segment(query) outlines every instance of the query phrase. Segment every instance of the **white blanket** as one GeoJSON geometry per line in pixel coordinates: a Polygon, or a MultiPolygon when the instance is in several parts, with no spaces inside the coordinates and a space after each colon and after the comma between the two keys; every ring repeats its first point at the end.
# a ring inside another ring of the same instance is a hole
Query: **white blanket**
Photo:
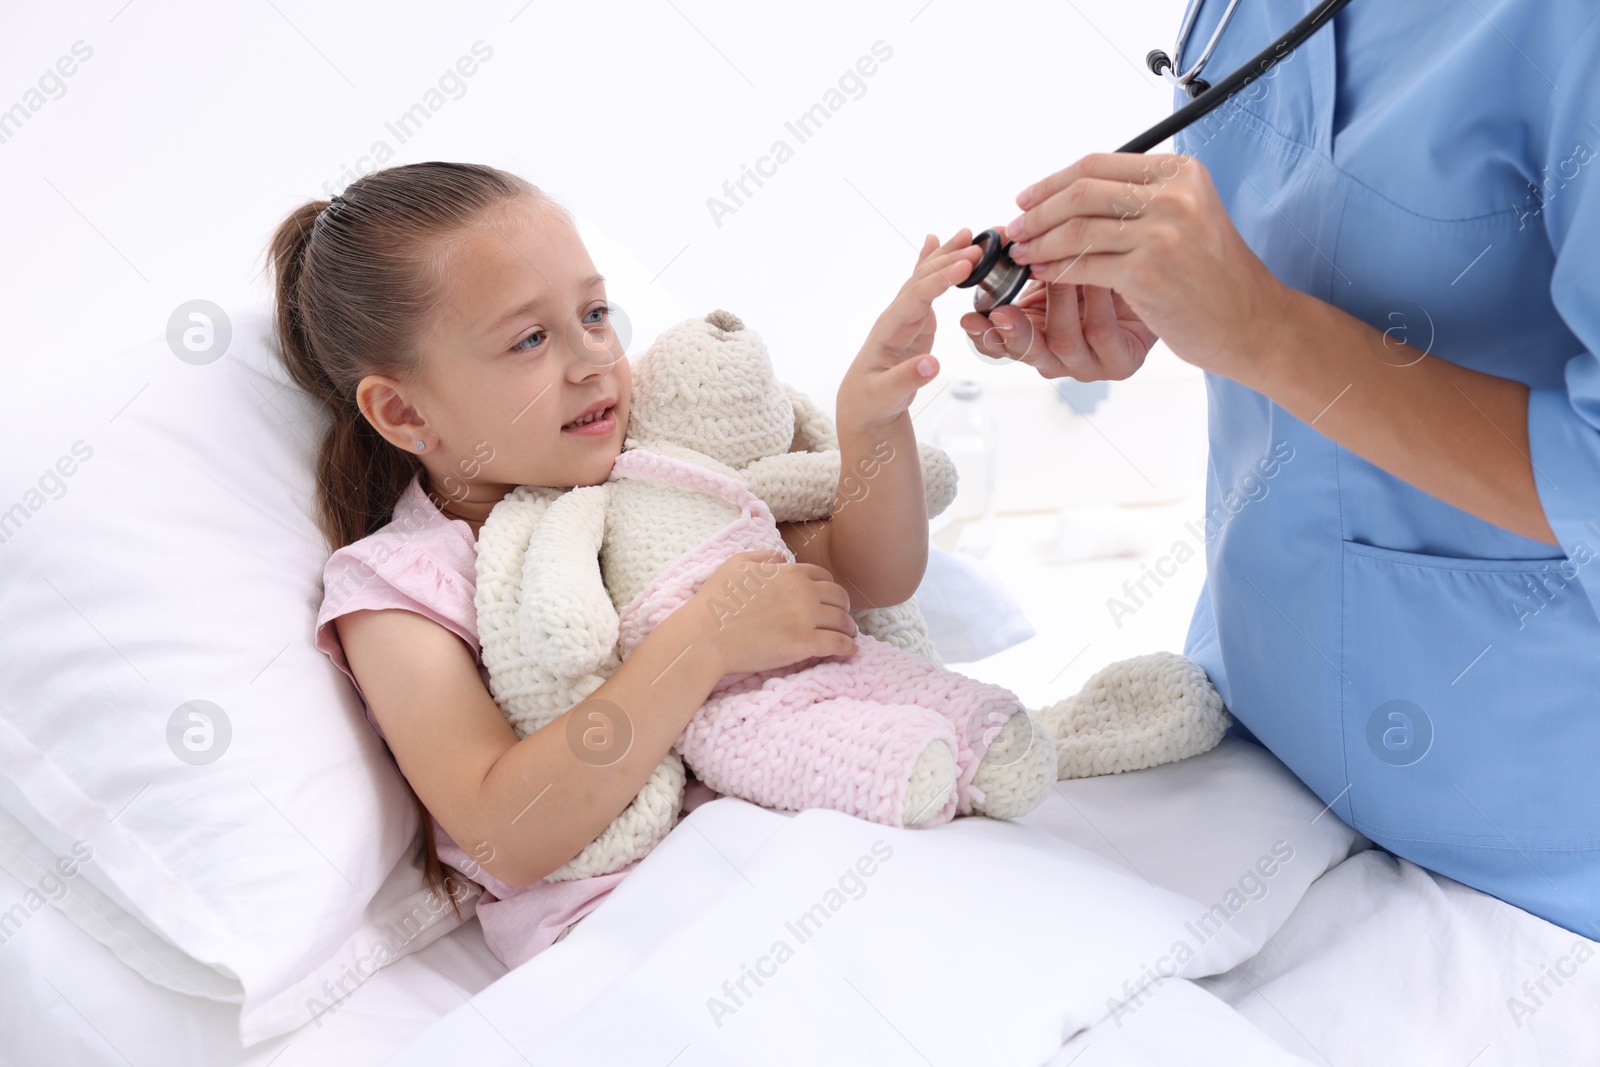
{"type": "Polygon", "coordinates": [[[1206,755],[1152,771],[1062,782],[1044,806],[1014,824],[969,818],[934,830],[895,830],[823,810],[783,816],[726,797],[695,810],[571,936],[502,979],[414,1041],[394,1063],[424,1065],[465,1053],[486,1063],[689,1063],[1042,1064],[1079,1032],[1101,1033],[1104,1052],[1139,1059],[1165,1044],[1181,1052],[1196,1033],[1230,1048],[1230,1062],[1300,1063],[1222,1001],[1186,980],[1223,973],[1256,955],[1320,875],[1346,857],[1359,839],[1263,749],[1230,739],[1206,755]]]}
{"type": "Polygon", "coordinates": [[[1357,853],[1319,879],[1266,949],[1232,971],[1197,983],[1229,1003],[1275,1041],[1314,1063],[1470,1064],[1474,1067],[1600,1063],[1600,949],[1548,921],[1377,848],[1357,853]]]}
{"type": "MultiPolygon", "coordinates": [[[[564,1041],[562,1059],[659,1065],[731,1062],[758,1048],[757,1063],[807,1059],[806,1033],[829,1044],[826,1062],[869,1060],[891,1023],[903,1027],[928,1060],[900,1051],[903,1061],[934,1064],[1032,1062],[1056,1067],[1164,1063],[1444,1064],[1448,1067],[1593,1063],[1600,1036],[1600,955],[1578,959],[1577,937],[1530,914],[1376,849],[1355,852],[1313,878],[1346,841],[1365,847],[1261,751],[1230,741],[1206,756],[1145,772],[1060,783],[1047,805],[995,839],[1004,847],[1024,842],[1056,857],[1011,869],[1059,878],[1064,864],[1089,870],[1052,888],[1013,878],[1000,905],[962,910],[949,880],[975,885],[947,863],[909,896],[889,877],[914,853],[896,849],[827,920],[723,1025],[743,1043],[692,1039],[665,1058],[644,1028],[681,1007],[694,1022],[707,1007],[669,988],[675,983],[735,980],[753,960],[729,953],[738,929],[772,932],[786,898],[721,917],[718,896],[753,871],[751,890],[806,854],[790,845],[828,827],[722,800],[697,810],[650,861],[566,940],[503,979],[474,924],[377,973],[326,1023],[244,1051],[238,1048],[237,1009],[151,986],[63,917],[46,908],[0,954],[0,1021],[25,1020],[22,1026],[0,1026],[0,1062],[160,1063],[183,1067],[352,1067],[389,1061],[525,1063],[521,1054],[564,1041]],[[1031,923],[1029,907],[1125,916],[1125,908],[1097,909],[1092,894],[1110,882],[1161,912],[1150,882],[1190,902],[1225,900],[1230,885],[1246,901],[1230,919],[1221,957],[1154,983],[1137,960],[1119,976],[1099,958],[1132,943],[1110,928],[1070,943],[1070,918],[1031,923]],[[1295,857],[1259,884],[1238,885],[1246,866],[1277,840],[1294,843],[1295,857]],[[878,987],[887,982],[919,981],[934,1007],[957,1002],[928,1046],[929,1007],[878,987]],[[1096,1009],[1083,987],[1110,974],[1140,991],[1112,990],[1094,1025],[1068,1033],[1096,1009]],[[691,966],[702,944],[735,964],[732,975],[691,966]],[[891,932],[939,930],[899,952],[883,947],[891,932]],[[909,916],[880,933],[875,922],[897,907],[909,916]],[[1250,955],[1219,975],[1197,974],[1243,952],[1250,955]],[[1117,883],[1090,853],[1131,875],[1117,883]],[[958,966],[973,974],[952,984],[958,966]],[[1059,1038],[1053,1055],[1035,1053],[1059,1038]]],[[[954,858],[998,827],[978,822],[939,848],[954,858]]],[[[826,881],[830,868],[800,869],[804,887],[826,881]]],[[[24,886],[0,873],[0,891],[16,900],[24,886]]]]}

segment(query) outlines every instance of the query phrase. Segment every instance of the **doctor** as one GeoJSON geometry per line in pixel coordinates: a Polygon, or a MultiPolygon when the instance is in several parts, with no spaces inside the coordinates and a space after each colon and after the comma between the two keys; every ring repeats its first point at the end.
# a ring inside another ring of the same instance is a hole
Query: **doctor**
{"type": "MultiPolygon", "coordinates": [[[[1208,512],[1221,519],[1207,542],[1208,575],[1185,642],[1243,728],[1283,760],[1341,818],[1384,848],[1591,938],[1600,938],[1600,340],[1600,12],[1592,0],[1389,3],[1357,0],[1268,74],[1174,138],[1175,155],[1093,154],[1023,190],[1007,234],[1037,279],[1015,304],[961,319],[983,352],[1025,361],[1047,378],[1123,379],[1137,371],[1155,337],[1205,372],[1209,405],[1208,512]],[[1242,484],[1290,448],[1268,498],[1237,508],[1242,484]]],[[[1202,73],[1218,81],[1308,12],[1310,0],[1241,0],[1202,73]]],[[[1186,74],[1229,4],[1195,0],[1201,6],[1175,66],[1186,74]]]]}

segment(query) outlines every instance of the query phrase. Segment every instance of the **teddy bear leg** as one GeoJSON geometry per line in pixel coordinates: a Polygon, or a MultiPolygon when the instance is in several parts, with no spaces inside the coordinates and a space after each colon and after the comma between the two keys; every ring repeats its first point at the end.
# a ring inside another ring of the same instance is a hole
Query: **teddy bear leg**
{"type": "Polygon", "coordinates": [[[933,826],[953,818],[959,802],[956,734],[944,717],[920,707],[877,703],[848,697],[829,697],[797,703],[759,703],[770,691],[712,695],[675,744],[700,779],[713,790],[779,810],[832,809],[891,826],[933,826]]]}
{"type": "Polygon", "coordinates": [[[1016,819],[1032,810],[1042,802],[1056,779],[1057,755],[1053,739],[1025,710],[1012,715],[987,747],[971,782],[971,805],[974,812],[995,819],[1016,819]]]}
{"type": "Polygon", "coordinates": [[[900,648],[864,636],[858,639],[856,655],[828,669],[850,675],[853,695],[916,705],[939,713],[949,721],[958,739],[957,759],[960,796],[957,814],[979,813],[996,818],[1015,818],[1041,803],[1055,779],[1057,757],[1051,737],[1031,719],[1019,698],[1010,690],[942,668],[900,648]]]}
{"type": "Polygon", "coordinates": [[[948,742],[934,739],[924,749],[914,765],[908,778],[901,809],[900,826],[918,828],[948,821],[953,814],[959,798],[957,794],[958,772],[954,750],[948,742]]]}
{"type": "Polygon", "coordinates": [[[1034,712],[1039,722],[1056,743],[1060,780],[1127,772],[1170,763],[1209,751],[1220,742],[1232,720],[1219,694],[1201,667],[1180,654],[1162,651],[1113,662],[1093,674],[1078,693],[1034,712]]]}

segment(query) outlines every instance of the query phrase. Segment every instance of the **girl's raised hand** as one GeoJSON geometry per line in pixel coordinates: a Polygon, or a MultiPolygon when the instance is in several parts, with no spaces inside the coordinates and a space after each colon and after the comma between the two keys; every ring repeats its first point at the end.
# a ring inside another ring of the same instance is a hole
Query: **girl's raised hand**
{"type": "Polygon", "coordinates": [[[964,227],[942,246],[931,233],[925,240],[912,274],[874,325],[867,340],[841,382],[837,400],[837,417],[840,425],[868,430],[891,423],[906,411],[920,387],[938,372],[938,362],[930,353],[937,323],[931,306],[936,298],[968,277],[981,256],[981,249],[972,243],[972,232],[964,227]]]}

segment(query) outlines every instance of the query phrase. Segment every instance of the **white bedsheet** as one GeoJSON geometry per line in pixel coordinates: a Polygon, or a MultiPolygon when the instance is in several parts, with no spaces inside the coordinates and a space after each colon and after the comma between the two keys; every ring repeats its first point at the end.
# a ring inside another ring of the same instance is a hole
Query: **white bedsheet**
{"type": "Polygon", "coordinates": [[[1061,783],[1049,803],[1016,826],[975,820],[933,832],[866,831],[855,838],[826,813],[783,818],[728,800],[703,807],[597,912],[562,943],[504,978],[417,1038],[393,1063],[421,1065],[464,1053],[483,1063],[897,1063],[1101,1065],[1175,1062],[1243,1064],[1575,1064],[1600,1062],[1600,965],[1577,961],[1579,938],[1537,917],[1389,855],[1340,823],[1274,759],[1257,747],[1231,740],[1204,757],[1136,774],[1061,783]],[[903,883],[873,881],[717,1028],[704,1004],[720,979],[739,977],[779,918],[816,897],[815,880],[872,835],[892,841],[897,852],[872,878],[898,863],[944,862],[903,883]],[[1143,940],[1121,925],[1129,907],[1170,936],[1174,895],[1197,911],[1224,896],[1275,841],[1289,841],[1295,853],[1175,977],[1153,980],[1143,940]],[[1010,853],[1006,869],[980,870],[988,846],[1046,851],[1050,861],[1034,864],[1010,853]],[[995,904],[975,907],[965,894],[986,887],[995,904]],[[828,839],[846,843],[820,864],[828,839]],[[1512,995],[1534,1010],[1513,1017],[1512,995]]]}
{"type": "Polygon", "coordinates": [[[1541,918],[1376,848],[1354,855],[1315,882],[1286,924],[1257,956],[1227,973],[1197,983],[1228,1002],[1264,1032],[1313,1063],[1470,1064],[1475,1067],[1521,1064],[1579,1065],[1600,1063],[1600,948],[1541,918]]]}
{"type": "Polygon", "coordinates": [[[1226,1003],[1183,979],[1223,972],[1254,956],[1285,922],[1309,886],[1360,841],[1263,749],[1231,739],[1206,756],[1147,772],[1060,783],[1045,805],[1016,824],[969,818],[931,831],[894,830],[820,810],[785,817],[727,798],[699,808],[567,939],[502,979],[418,1038],[393,1063],[423,1065],[466,1050],[480,1063],[710,1063],[1041,1064],[1056,1055],[1071,1036],[1118,1015],[1117,1044],[1132,1061],[1162,1045],[1176,1020],[1230,1048],[1229,1062],[1299,1063],[1226,1003]],[[827,889],[867,855],[860,891],[828,901],[827,889]],[[1175,977],[1154,983],[1155,970],[1179,943],[1190,951],[1169,961],[1175,977]],[[829,912],[814,928],[798,928],[795,918],[820,904],[829,912]]]}
{"type": "MultiPolygon", "coordinates": [[[[1108,1065],[1170,1062],[1248,1064],[1577,1064],[1600,1062],[1600,954],[1579,960],[1579,938],[1523,911],[1385,853],[1342,825],[1267,752],[1231,739],[1210,754],[1174,766],[1060,784],[1046,805],[1015,825],[968,819],[936,831],[895,831],[825,812],[780,816],[728,798],[700,808],[569,938],[510,974],[488,953],[475,922],[379,972],[325,1022],[247,1051],[237,1047],[237,1009],[153,987],[48,908],[0,949],[0,1063],[146,1064],[298,1067],[326,1064],[549,1063],[688,1064],[762,1062],[1108,1065]],[[782,926],[814,903],[880,839],[894,849],[803,945],[782,926]],[[1279,840],[1295,853],[1205,942],[1182,926],[1225,897],[1279,840]],[[797,951],[715,1027],[705,1002],[786,935],[797,951]],[[1151,981],[1156,958],[1177,937],[1198,949],[1177,977],[1151,981]]],[[[0,899],[17,899],[24,887],[0,881],[0,899]]]]}

